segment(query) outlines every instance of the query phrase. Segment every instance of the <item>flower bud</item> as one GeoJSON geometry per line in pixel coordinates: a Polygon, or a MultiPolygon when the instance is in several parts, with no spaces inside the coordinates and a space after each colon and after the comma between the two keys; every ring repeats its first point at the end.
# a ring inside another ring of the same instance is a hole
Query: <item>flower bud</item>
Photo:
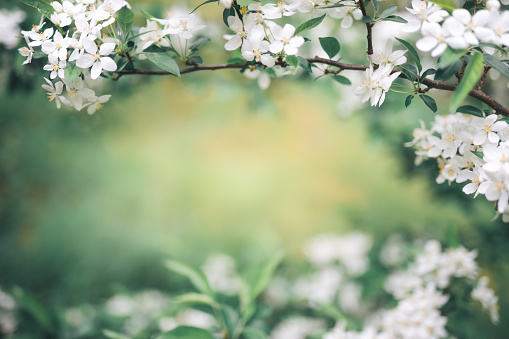
{"type": "Polygon", "coordinates": [[[231,8],[232,6],[233,0],[219,0],[219,2],[223,7],[227,8],[231,8]]]}

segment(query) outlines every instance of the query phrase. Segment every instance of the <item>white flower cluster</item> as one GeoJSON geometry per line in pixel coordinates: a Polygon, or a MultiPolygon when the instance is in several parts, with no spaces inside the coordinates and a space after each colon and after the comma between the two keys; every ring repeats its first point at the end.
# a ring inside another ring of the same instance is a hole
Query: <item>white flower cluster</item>
{"type": "Polygon", "coordinates": [[[20,30],[19,25],[25,18],[25,12],[19,10],[15,10],[9,11],[5,9],[0,9],[0,44],[3,44],[7,49],[11,49],[15,48],[18,44],[19,40],[18,36],[20,30]]]}
{"type": "MultiPolygon", "coordinates": [[[[351,27],[354,19],[359,20],[363,17],[355,1],[341,1],[342,7],[330,8],[323,8],[339,3],[339,0],[297,0],[290,4],[280,1],[276,4],[270,3],[263,5],[258,0],[247,6],[246,12],[241,19],[236,16],[228,17],[228,25],[235,34],[223,35],[227,42],[224,46],[226,50],[231,51],[241,48],[242,56],[248,61],[256,61],[268,68],[274,68],[273,75],[281,73],[276,65],[278,60],[282,61],[288,56],[293,56],[298,54],[300,48],[305,42],[304,38],[295,34],[296,28],[292,24],[286,23],[283,27],[274,21],[300,13],[311,13],[318,15],[326,14],[337,19],[342,19],[342,28],[351,27]]],[[[245,74],[248,78],[257,79],[261,89],[266,89],[270,84],[270,75],[252,66],[245,74]]],[[[231,2],[220,2],[226,7],[231,6],[231,2]]]]}
{"type": "MultiPolygon", "coordinates": [[[[447,322],[447,318],[441,314],[440,308],[446,304],[450,297],[446,293],[452,277],[465,278],[473,284],[477,276],[476,251],[468,251],[462,247],[447,250],[442,252],[440,244],[436,241],[428,241],[424,247],[424,252],[417,256],[414,262],[410,264],[407,270],[395,273],[386,280],[386,290],[398,300],[397,306],[392,309],[380,311],[377,316],[378,319],[374,321],[361,332],[347,331],[344,323],[338,323],[333,330],[324,335],[324,339],[337,339],[342,338],[356,339],[373,338],[380,339],[399,338],[420,339],[447,338],[448,336],[445,326],[447,322]]],[[[494,323],[498,322],[497,298],[492,290],[487,287],[488,280],[485,276],[478,280],[477,286],[472,293],[472,298],[481,302],[482,306],[490,313],[491,319],[494,323]]]]}
{"type": "Polygon", "coordinates": [[[189,14],[184,10],[172,10],[166,12],[167,16],[165,19],[152,18],[151,20],[147,20],[147,26],[140,28],[141,40],[138,44],[137,53],[141,53],[146,50],[149,46],[154,45],[165,47],[172,47],[181,57],[186,58],[189,54],[189,41],[194,37],[196,32],[205,28],[206,26],[202,24],[200,20],[194,13],[189,14]]]}
{"type": "Polygon", "coordinates": [[[91,88],[103,71],[113,72],[117,70],[117,66],[111,56],[114,52],[118,43],[117,34],[113,27],[116,12],[129,4],[124,0],[65,0],[61,2],[55,1],[51,3],[54,11],[50,18],[56,28],[51,27],[44,29],[45,21],[33,27],[31,31],[21,31],[28,46],[19,49],[20,54],[27,58],[24,64],[31,62],[34,55],[41,55],[47,57],[48,63],[43,67],[49,74],[48,85],[42,85],[48,92],[49,101],[55,101],[59,109],[62,104],[72,106],[78,111],[86,107],[89,114],[93,114],[97,110],[109,99],[109,95],[98,97],[91,88]],[[84,77],[71,81],[66,80],[65,69],[70,63],[82,69],[84,77]],[[57,78],[61,79],[55,83],[51,82],[57,78]],[[66,93],[62,92],[65,85],[66,93]],[[40,49],[36,53],[35,48],[40,49]]]}
{"type": "Polygon", "coordinates": [[[16,303],[12,296],[8,294],[0,289],[0,336],[4,337],[9,337],[16,329],[18,325],[18,322],[16,318],[16,303]]]}
{"type": "Polygon", "coordinates": [[[229,295],[233,295],[239,292],[239,282],[235,267],[235,262],[233,258],[224,254],[214,254],[209,256],[203,266],[201,267],[211,287],[215,291],[229,295]]]}
{"type": "Polygon", "coordinates": [[[412,0],[412,7],[407,10],[416,17],[406,27],[408,31],[420,31],[423,37],[417,41],[416,46],[419,50],[426,52],[431,51],[431,57],[438,57],[445,51],[448,46],[454,49],[465,49],[474,46],[479,46],[480,43],[487,43],[509,47],[509,11],[500,11],[500,2],[497,0],[488,0],[485,9],[477,10],[473,15],[466,9],[461,8],[453,10],[451,15],[433,3],[420,0],[412,0]]]}
{"type": "Polygon", "coordinates": [[[428,158],[437,158],[439,173],[436,183],[442,183],[446,181],[459,183],[468,182],[462,189],[467,194],[484,194],[487,200],[497,202],[497,210],[499,214],[503,214],[503,222],[509,222],[509,124],[502,120],[498,120],[498,115],[492,114],[484,118],[457,113],[452,115],[442,116],[437,116],[430,130],[426,129],[421,121],[421,128],[413,130],[414,139],[404,145],[416,148],[416,164],[420,164],[424,160],[428,158]]]}

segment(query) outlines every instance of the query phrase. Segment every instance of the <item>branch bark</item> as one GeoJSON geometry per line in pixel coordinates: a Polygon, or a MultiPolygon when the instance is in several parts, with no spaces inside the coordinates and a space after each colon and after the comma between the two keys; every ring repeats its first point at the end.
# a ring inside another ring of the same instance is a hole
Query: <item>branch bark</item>
{"type": "MultiPolygon", "coordinates": [[[[368,44],[367,50],[367,54],[372,56],[373,52],[372,31],[373,24],[371,23],[366,23],[367,33],[367,46],[368,44]]],[[[363,17],[367,16],[367,13],[366,8],[364,4],[364,0],[359,0],[358,2],[360,10],[361,10],[363,17]]]]}
{"type": "MultiPolygon", "coordinates": [[[[480,89],[472,89],[468,95],[483,102],[496,111],[496,113],[509,117],[509,109],[504,106],[488,95],[480,89]]],[[[245,63],[198,66],[182,69],[179,73],[186,74],[201,71],[211,71],[227,69],[242,69],[250,66],[249,62],[243,62],[245,63]]],[[[327,59],[317,57],[305,59],[310,63],[317,64],[323,64],[335,67],[342,71],[347,70],[364,71],[369,67],[364,65],[347,64],[327,59]]],[[[455,91],[458,85],[436,81],[426,78],[420,82],[430,89],[436,89],[448,91],[455,91]]],[[[117,75],[117,79],[122,76],[127,75],[174,75],[168,72],[162,71],[135,70],[115,72],[117,75]]],[[[286,62],[278,62],[279,65],[286,66],[286,62]]],[[[403,73],[400,77],[404,78],[403,73]]]]}

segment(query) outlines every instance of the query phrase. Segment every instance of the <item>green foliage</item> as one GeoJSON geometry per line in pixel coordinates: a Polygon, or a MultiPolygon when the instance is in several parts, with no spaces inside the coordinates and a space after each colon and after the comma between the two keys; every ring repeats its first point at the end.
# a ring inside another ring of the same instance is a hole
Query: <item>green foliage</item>
{"type": "Polygon", "coordinates": [[[450,112],[454,112],[460,105],[463,100],[467,97],[469,93],[475,86],[480,79],[483,73],[484,69],[483,55],[480,53],[474,53],[466,68],[462,78],[459,84],[452,97],[449,109],[450,112]]]}
{"type": "Polygon", "coordinates": [[[299,65],[304,69],[310,73],[312,72],[312,64],[309,63],[305,58],[298,56],[299,61],[299,65]]]}
{"type": "Polygon", "coordinates": [[[116,21],[123,33],[124,33],[126,37],[131,30],[135,20],[135,16],[134,14],[128,7],[124,6],[117,13],[117,17],[116,21]]]}
{"type": "Polygon", "coordinates": [[[485,53],[483,53],[483,55],[484,59],[487,64],[495,69],[499,72],[505,77],[509,79],[509,66],[505,63],[502,62],[492,55],[485,53]]]}
{"type": "Polygon", "coordinates": [[[441,7],[442,8],[451,12],[459,7],[451,0],[430,0],[430,2],[434,3],[441,7]]]}
{"type": "Polygon", "coordinates": [[[419,96],[421,99],[426,105],[429,108],[435,113],[437,112],[437,105],[435,100],[431,97],[427,95],[423,94],[419,95],[419,96]]]}
{"type": "Polygon", "coordinates": [[[67,64],[64,70],[64,75],[67,82],[68,83],[70,83],[77,79],[77,78],[81,76],[82,72],[82,68],[76,66],[76,62],[67,62],[67,64]]]}
{"type": "Polygon", "coordinates": [[[320,45],[329,57],[331,59],[333,59],[340,51],[340,44],[336,38],[334,37],[327,37],[323,38],[319,38],[320,45]]]}
{"type": "Polygon", "coordinates": [[[198,269],[180,262],[172,260],[165,261],[165,266],[172,271],[181,275],[189,279],[193,286],[199,291],[207,295],[213,299],[215,298],[215,294],[212,290],[205,275],[202,271],[198,269]]]}
{"type": "Polygon", "coordinates": [[[180,326],[176,328],[159,336],[156,337],[156,339],[214,339],[214,337],[207,331],[201,328],[194,327],[188,326],[180,326]]]}
{"type": "Polygon", "coordinates": [[[300,61],[297,56],[289,55],[291,56],[287,56],[286,59],[287,64],[295,68],[299,66],[300,62],[300,61]]]}
{"type": "Polygon", "coordinates": [[[52,5],[48,1],[42,0],[19,0],[22,2],[32,7],[36,8],[39,12],[45,16],[45,17],[50,18],[53,13],[54,13],[54,9],[52,5]]]}
{"type": "Polygon", "coordinates": [[[147,53],[146,55],[148,60],[149,60],[157,66],[162,69],[170,73],[180,77],[180,71],[178,65],[170,55],[166,53],[159,53],[155,54],[151,53],[147,53]]]}
{"type": "Polygon", "coordinates": [[[324,19],[326,15],[324,13],[324,15],[309,20],[297,27],[295,32],[294,34],[296,35],[303,32],[311,29],[318,26],[324,19]]]}
{"type": "Polygon", "coordinates": [[[484,117],[484,115],[482,111],[476,107],[469,105],[463,105],[465,106],[460,106],[456,111],[460,113],[469,114],[474,116],[483,117],[484,117]]]}
{"type": "Polygon", "coordinates": [[[333,77],[332,75],[332,79],[336,81],[341,84],[346,85],[350,85],[352,84],[350,80],[347,78],[341,75],[334,75],[333,77]]]}
{"type": "Polygon", "coordinates": [[[413,46],[409,43],[406,41],[402,39],[397,38],[395,39],[401,43],[401,44],[405,46],[405,47],[409,52],[413,59],[416,64],[419,73],[419,75],[422,70],[422,66],[417,52],[413,46]]]}

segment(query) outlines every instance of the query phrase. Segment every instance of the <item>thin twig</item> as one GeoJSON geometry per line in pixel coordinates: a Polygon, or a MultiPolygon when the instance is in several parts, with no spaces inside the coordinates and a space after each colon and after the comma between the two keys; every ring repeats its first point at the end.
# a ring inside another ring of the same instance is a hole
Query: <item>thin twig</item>
{"type": "MultiPolygon", "coordinates": [[[[366,23],[367,33],[367,46],[368,44],[367,50],[367,54],[372,56],[373,52],[372,31],[373,24],[371,23],[366,23]]],[[[361,11],[363,15],[363,17],[367,17],[367,13],[366,8],[364,4],[364,0],[359,0],[358,3],[361,11]]]]}

